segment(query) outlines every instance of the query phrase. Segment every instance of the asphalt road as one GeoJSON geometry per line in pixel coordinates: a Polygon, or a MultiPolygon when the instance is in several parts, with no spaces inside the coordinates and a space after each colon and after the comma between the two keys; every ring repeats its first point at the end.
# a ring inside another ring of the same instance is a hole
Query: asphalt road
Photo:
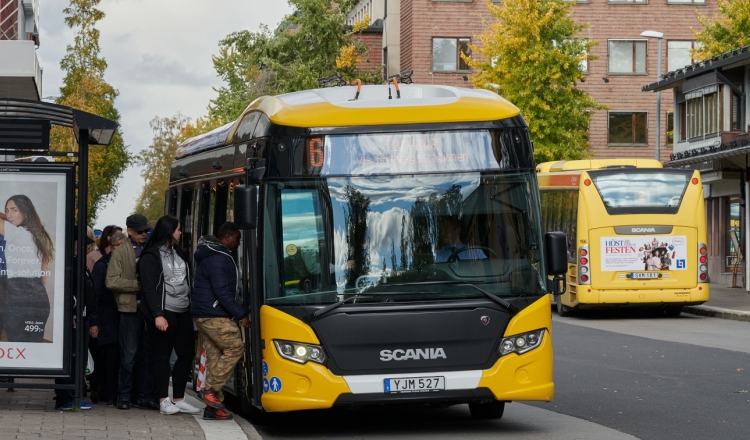
{"type": "Polygon", "coordinates": [[[657,318],[633,312],[594,314],[570,318],[553,317],[556,395],[552,403],[527,402],[507,404],[502,420],[478,421],[471,419],[467,405],[438,409],[411,407],[375,409],[311,411],[277,416],[273,425],[255,426],[263,439],[379,439],[383,438],[426,439],[578,439],[750,439],[750,323],[700,317],[684,314],[678,318],[657,318]]]}
{"type": "Polygon", "coordinates": [[[629,313],[609,313],[570,318],[555,318],[553,325],[556,393],[552,403],[531,403],[534,406],[583,419],[630,434],[642,439],[750,439],[750,323],[700,317],[684,314],[678,318],[655,318],[629,313]]]}

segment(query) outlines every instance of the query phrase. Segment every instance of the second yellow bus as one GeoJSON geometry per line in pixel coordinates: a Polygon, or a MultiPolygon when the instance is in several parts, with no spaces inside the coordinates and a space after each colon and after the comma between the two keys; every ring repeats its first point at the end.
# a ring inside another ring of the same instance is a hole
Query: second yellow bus
{"type": "Polygon", "coordinates": [[[685,305],[701,304],[709,299],[707,240],[703,190],[699,171],[683,169],[664,169],[659,161],[639,159],[609,159],[548,162],[536,166],[541,198],[544,230],[564,231],[568,239],[568,291],[556,300],[558,315],[565,316],[582,309],[605,307],[638,307],[651,308],[670,316],[678,316],[685,305]]]}

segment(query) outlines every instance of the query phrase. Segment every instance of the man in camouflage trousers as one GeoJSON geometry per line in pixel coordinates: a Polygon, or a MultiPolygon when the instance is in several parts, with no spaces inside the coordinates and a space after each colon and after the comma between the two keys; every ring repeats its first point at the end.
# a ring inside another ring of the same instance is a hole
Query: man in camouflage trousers
{"type": "Polygon", "coordinates": [[[211,235],[200,237],[198,244],[198,249],[195,253],[195,261],[197,266],[192,295],[191,312],[200,335],[206,347],[207,362],[205,390],[201,396],[207,406],[202,417],[208,420],[230,420],[233,416],[224,406],[222,402],[224,398],[222,388],[231,375],[237,362],[243,354],[244,346],[239,327],[250,328],[250,323],[247,311],[237,300],[240,282],[233,254],[239,246],[240,232],[234,223],[227,222],[219,228],[216,238],[211,235]]]}

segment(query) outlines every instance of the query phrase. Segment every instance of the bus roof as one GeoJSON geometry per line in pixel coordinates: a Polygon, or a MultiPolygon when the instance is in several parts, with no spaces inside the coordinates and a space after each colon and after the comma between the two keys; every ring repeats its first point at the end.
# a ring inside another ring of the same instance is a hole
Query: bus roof
{"type": "Polygon", "coordinates": [[[554,161],[542,163],[536,166],[537,173],[549,173],[569,171],[580,171],[613,168],[663,168],[661,162],[651,159],[631,159],[605,159],[585,160],[563,161],[554,161]]]}
{"type": "Polygon", "coordinates": [[[401,98],[397,100],[395,87],[387,85],[363,85],[356,100],[357,87],[348,86],[306,90],[272,97],[268,96],[259,98],[249,105],[244,113],[256,110],[262,110],[274,124],[298,127],[337,127],[370,125],[423,124],[461,122],[490,121],[508,118],[520,114],[519,109],[492,91],[436,85],[425,85],[401,84],[400,89],[401,98]]]}
{"type": "Polygon", "coordinates": [[[491,91],[436,85],[399,84],[401,99],[397,98],[395,87],[386,85],[365,85],[361,87],[359,96],[356,100],[357,86],[349,86],[314,89],[273,96],[260,97],[251,103],[237,120],[204,134],[193,137],[179,145],[175,157],[179,158],[231,143],[244,116],[252,111],[261,111],[276,125],[306,128],[449,123],[495,121],[520,115],[520,110],[508,101],[491,91]]]}

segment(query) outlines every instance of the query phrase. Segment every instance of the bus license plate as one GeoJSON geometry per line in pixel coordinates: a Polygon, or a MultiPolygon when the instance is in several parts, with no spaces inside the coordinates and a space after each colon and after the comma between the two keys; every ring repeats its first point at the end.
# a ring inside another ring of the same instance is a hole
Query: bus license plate
{"type": "Polygon", "coordinates": [[[647,272],[643,273],[631,273],[630,276],[631,279],[656,279],[660,278],[660,274],[656,272],[647,272]]]}
{"type": "Polygon", "coordinates": [[[445,379],[441,376],[436,377],[416,377],[392,379],[384,379],[384,389],[385,393],[408,393],[431,392],[445,390],[445,379]]]}

